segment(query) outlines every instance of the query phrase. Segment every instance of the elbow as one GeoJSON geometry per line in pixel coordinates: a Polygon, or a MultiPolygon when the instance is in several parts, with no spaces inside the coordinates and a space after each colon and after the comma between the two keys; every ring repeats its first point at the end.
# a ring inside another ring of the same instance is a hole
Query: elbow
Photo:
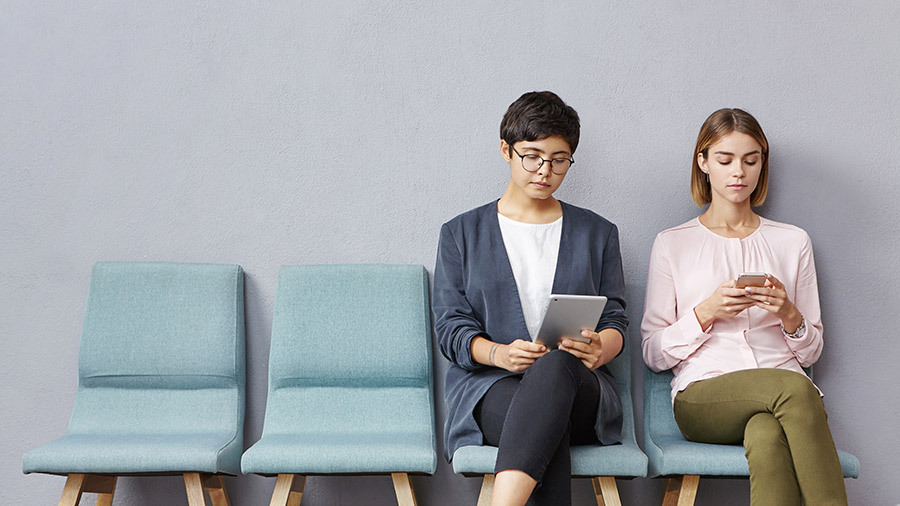
{"type": "Polygon", "coordinates": [[[645,357],[645,363],[649,369],[650,369],[654,372],[659,373],[667,370],[671,368],[669,367],[664,367],[658,365],[658,364],[648,361],[645,357]]]}
{"type": "Polygon", "coordinates": [[[471,344],[471,338],[466,338],[465,333],[457,329],[453,331],[442,329],[436,329],[439,336],[439,345],[442,355],[451,363],[467,371],[471,371],[477,369],[477,364],[474,363],[470,348],[471,344]]]}
{"type": "Polygon", "coordinates": [[[658,373],[669,369],[675,364],[669,364],[661,352],[655,352],[651,344],[648,340],[644,340],[642,344],[642,354],[645,365],[653,371],[658,373]]]}
{"type": "Polygon", "coordinates": [[[665,367],[653,359],[653,357],[648,355],[649,354],[644,353],[643,358],[646,366],[653,371],[658,373],[663,371],[669,369],[669,367],[665,367]]]}
{"type": "Polygon", "coordinates": [[[809,367],[813,365],[820,358],[822,351],[822,346],[820,345],[808,353],[798,356],[798,361],[802,367],[809,367]]]}

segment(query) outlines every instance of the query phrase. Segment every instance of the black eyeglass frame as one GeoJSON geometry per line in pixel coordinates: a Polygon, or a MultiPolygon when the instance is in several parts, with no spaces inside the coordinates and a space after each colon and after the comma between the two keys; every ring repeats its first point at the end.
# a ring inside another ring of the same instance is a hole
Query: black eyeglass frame
{"type": "Polygon", "coordinates": [[[537,155],[531,154],[523,155],[518,152],[514,146],[510,145],[511,148],[520,159],[523,170],[530,173],[534,173],[541,169],[546,162],[550,162],[550,169],[553,174],[560,175],[566,174],[569,169],[575,162],[574,158],[564,158],[544,159],[537,155]],[[525,167],[524,162],[524,157],[535,157],[541,160],[541,162],[534,170],[530,170],[525,167]],[[560,161],[564,160],[569,162],[569,165],[561,172],[554,171],[554,161],[558,160],[560,161]]]}

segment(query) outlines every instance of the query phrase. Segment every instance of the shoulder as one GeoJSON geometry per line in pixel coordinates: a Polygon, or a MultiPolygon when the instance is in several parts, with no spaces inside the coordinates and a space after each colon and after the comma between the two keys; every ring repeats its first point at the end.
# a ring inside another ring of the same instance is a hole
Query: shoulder
{"type": "Polygon", "coordinates": [[[669,228],[658,233],[656,239],[656,243],[677,243],[683,241],[695,241],[698,236],[706,232],[703,227],[698,218],[696,217],[688,221],[677,226],[669,228]]]}
{"type": "Polygon", "coordinates": [[[559,201],[563,208],[564,220],[571,220],[574,225],[588,228],[594,230],[602,231],[608,233],[616,229],[615,224],[595,212],[588,209],[576,206],[559,201]]]}
{"type": "Polygon", "coordinates": [[[443,229],[461,230],[471,226],[475,226],[480,223],[483,222],[493,214],[496,214],[496,201],[493,201],[460,214],[443,224],[443,229]]]}
{"type": "Polygon", "coordinates": [[[442,225],[441,230],[441,236],[442,240],[451,240],[455,242],[462,243],[466,242],[466,237],[483,236],[486,234],[491,234],[493,229],[498,227],[492,227],[492,223],[496,223],[496,200],[472,209],[456,216],[442,225]]]}
{"type": "Polygon", "coordinates": [[[785,244],[796,244],[802,246],[810,245],[810,238],[807,232],[803,229],[797,226],[760,217],[760,232],[769,239],[773,239],[785,244]]]}

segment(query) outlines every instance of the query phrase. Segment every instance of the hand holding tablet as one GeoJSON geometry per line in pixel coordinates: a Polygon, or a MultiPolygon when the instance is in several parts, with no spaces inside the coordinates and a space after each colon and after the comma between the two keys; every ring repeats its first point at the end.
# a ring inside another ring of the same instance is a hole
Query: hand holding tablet
{"type": "Polygon", "coordinates": [[[590,340],[583,337],[580,331],[587,329],[592,331],[596,328],[608,299],[604,296],[596,296],[557,294],[550,294],[549,302],[537,334],[533,341],[544,345],[549,349],[556,349],[563,338],[584,342],[590,342],[590,340]]]}

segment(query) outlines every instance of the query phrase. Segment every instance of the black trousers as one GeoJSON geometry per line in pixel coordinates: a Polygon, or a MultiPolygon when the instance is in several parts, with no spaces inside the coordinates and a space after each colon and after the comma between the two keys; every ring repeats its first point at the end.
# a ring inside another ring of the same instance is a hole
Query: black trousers
{"type": "Polygon", "coordinates": [[[521,470],[539,483],[528,501],[528,505],[571,505],[571,477],[570,444],[596,444],[597,439],[594,427],[597,414],[600,390],[597,378],[581,361],[568,352],[555,350],[539,358],[524,374],[505,378],[494,384],[475,408],[474,415],[482,431],[486,443],[499,448],[495,473],[505,470],[521,470]]]}

